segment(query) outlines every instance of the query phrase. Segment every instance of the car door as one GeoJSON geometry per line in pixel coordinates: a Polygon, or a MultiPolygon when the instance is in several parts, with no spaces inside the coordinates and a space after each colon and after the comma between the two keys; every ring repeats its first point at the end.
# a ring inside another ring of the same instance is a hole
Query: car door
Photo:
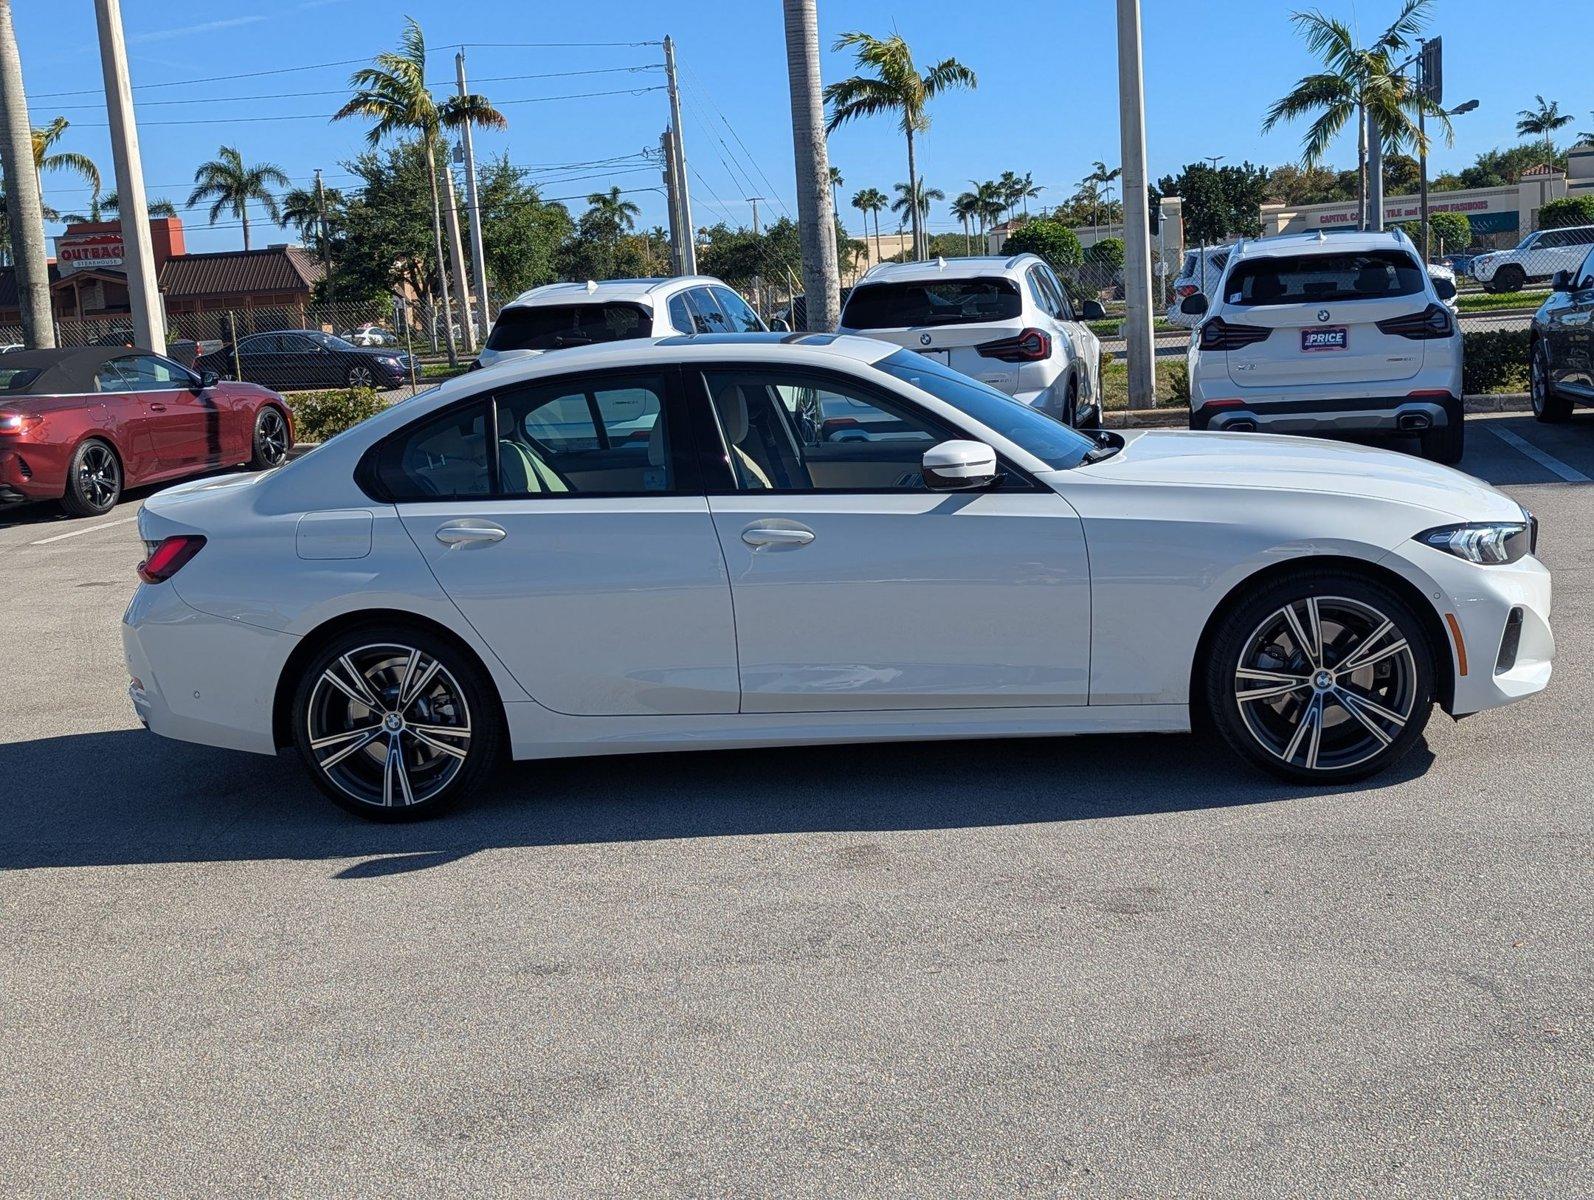
{"type": "Polygon", "coordinates": [[[714,525],[731,575],[743,713],[1079,705],[1088,702],[1089,582],[1081,522],[1067,501],[1010,467],[1004,485],[986,492],[955,493],[928,491],[919,468],[925,449],[964,434],[900,396],[843,374],[727,364],[695,375],[695,400],[714,525]],[[843,439],[829,435],[818,417],[844,406],[880,436],[843,439]]]}
{"type": "Polygon", "coordinates": [[[1080,403],[1098,403],[1100,340],[1079,317],[1066,290],[1048,266],[1043,265],[1038,268],[1043,282],[1052,299],[1054,315],[1073,349],[1079,370],[1080,403]]]}
{"type": "Polygon", "coordinates": [[[279,347],[278,372],[285,388],[306,388],[338,386],[345,382],[344,376],[346,369],[341,356],[308,337],[292,333],[284,333],[278,336],[279,347]]]}
{"type": "Polygon", "coordinates": [[[140,394],[132,374],[116,359],[100,364],[94,380],[98,406],[106,427],[114,438],[123,460],[125,486],[134,486],[158,473],[155,416],[140,394]]]}
{"type": "Polygon", "coordinates": [[[279,337],[275,334],[259,334],[240,339],[236,351],[236,362],[228,364],[241,380],[260,384],[267,387],[278,388],[284,386],[280,377],[279,354],[279,337]]]}
{"type": "Polygon", "coordinates": [[[228,431],[223,427],[223,415],[212,393],[195,388],[196,378],[179,364],[156,354],[133,354],[115,360],[145,407],[149,418],[155,471],[163,474],[223,463],[228,431]]]}
{"type": "Polygon", "coordinates": [[[486,394],[427,418],[382,443],[373,462],[376,486],[396,503],[400,517],[446,593],[528,693],[552,711],[577,716],[735,713],[738,703],[735,636],[727,571],[702,489],[673,369],[554,378],[486,394]]]}

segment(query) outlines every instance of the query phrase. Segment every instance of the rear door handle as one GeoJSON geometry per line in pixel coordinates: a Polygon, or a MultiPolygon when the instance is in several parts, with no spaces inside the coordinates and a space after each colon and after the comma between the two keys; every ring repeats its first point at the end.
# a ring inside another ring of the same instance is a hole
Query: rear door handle
{"type": "Polygon", "coordinates": [[[461,519],[446,523],[437,529],[435,536],[438,541],[450,547],[474,544],[489,544],[503,541],[507,536],[507,531],[494,523],[475,519],[461,519]]]}
{"type": "Polygon", "coordinates": [[[814,541],[815,535],[812,530],[800,527],[752,525],[742,531],[741,537],[745,544],[754,547],[771,547],[794,548],[808,545],[814,541]]]}

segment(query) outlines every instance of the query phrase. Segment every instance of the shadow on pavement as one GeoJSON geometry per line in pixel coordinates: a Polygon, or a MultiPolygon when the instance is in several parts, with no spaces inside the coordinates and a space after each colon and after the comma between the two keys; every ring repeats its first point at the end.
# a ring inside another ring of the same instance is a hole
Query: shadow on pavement
{"type": "MultiPolygon", "coordinates": [[[[398,874],[444,865],[482,849],[589,844],[761,834],[949,829],[1111,818],[1282,801],[1324,793],[1261,776],[1202,738],[1162,735],[914,743],[604,757],[514,764],[490,787],[439,819],[400,825],[371,824],[330,805],[288,755],[275,760],[192,746],[132,730],[41,739],[0,748],[12,785],[0,797],[0,869],[276,859],[362,859],[337,873],[348,880],[398,874]]],[[[1393,771],[1356,787],[1389,787],[1425,772],[1433,757],[1421,744],[1393,771]]]]}

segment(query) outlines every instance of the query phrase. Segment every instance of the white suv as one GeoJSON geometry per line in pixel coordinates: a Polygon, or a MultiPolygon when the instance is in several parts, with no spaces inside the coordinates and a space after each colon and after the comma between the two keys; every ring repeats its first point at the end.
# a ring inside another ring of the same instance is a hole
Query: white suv
{"type": "Polygon", "coordinates": [[[1526,237],[1514,249],[1482,253],[1472,258],[1468,270],[1489,292],[1515,292],[1529,282],[1549,279],[1562,270],[1575,271],[1594,245],[1594,225],[1543,229],[1526,237]]]}
{"type": "Polygon", "coordinates": [[[1106,317],[1098,301],[1086,300],[1077,315],[1067,292],[1046,262],[1032,253],[1016,255],[943,259],[901,264],[883,264],[870,270],[853,289],[841,314],[840,332],[861,334],[914,350],[995,388],[1067,424],[1088,428],[1100,425],[1101,343],[1082,321],[1106,317]]]}
{"type": "Polygon", "coordinates": [[[1457,321],[1444,302],[1454,286],[1431,279],[1408,238],[1398,232],[1288,236],[1237,243],[1213,303],[1199,292],[1182,302],[1185,314],[1202,317],[1189,349],[1190,428],[1285,433],[1398,433],[1420,436],[1424,456],[1453,465],[1463,451],[1462,340],[1457,321]]]}
{"type": "Polygon", "coordinates": [[[526,291],[501,309],[474,366],[484,367],[504,359],[600,342],[701,333],[764,332],[765,325],[746,301],[720,279],[706,276],[684,276],[667,278],[627,279],[548,284],[526,291]]]}
{"type": "Polygon", "coordinates": [[[1181,310],[1182,301],[1197,293],[1204,293],[1210,305],[1227,262],[1234,248],[1231,244],[1186,250],[1179,274],[1173,281],[1171,303],[1164,317],[1168,323],[1185,328],[1192,328],[1199,323],[1199,318],[1188,315],[1181,310]]]}

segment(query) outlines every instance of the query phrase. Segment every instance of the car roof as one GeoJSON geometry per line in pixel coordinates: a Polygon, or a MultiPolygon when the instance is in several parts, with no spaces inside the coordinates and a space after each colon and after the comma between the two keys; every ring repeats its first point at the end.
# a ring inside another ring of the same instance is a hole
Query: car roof
{"type": "Polygon", "coordinates": [[[36,349],[9,352],[0,357],[0,367],[20,373],[14,377],[19,386],[0,393],[4,396],[31,395],[73,395],[97,392],[96,377],[101,366],[108,361],[140,354],[154,354],[149,350],[118,345],[60,349],[36,349]],[[20,374],[29,371],[38,372],[30,376],[20,374]]]}
{"type": "Polygon", "coordinates": [[[932,259],[905,263],[883,263],[874,267],[858,282],[858,286],[879,283],[912,282],[949,278],[973,278],[1016,273],[1030,263],[1042,261],[1036,255],[1025,252],[1007,255],[974,256],[932,259]]]}
{"type": "Polygon", "coordinates": [[[1324,231],[1243,240],[1235,245],[1234,255],[1240,258],[1295,256],[1314,253],[1339,254],[1351,252],[1395,249],[1413,253],[1412,243],[1399,231],[1364,231],[1328,233],[1324,231]]]}
{"type": "Polygon", "coordinates": [[[632,302],[650,299],[692,286],[727,286],[720,278],[702,275],[687,276],[609,279],[545,284],[523,292],[505,307],[550,304],[632,302]]]}

